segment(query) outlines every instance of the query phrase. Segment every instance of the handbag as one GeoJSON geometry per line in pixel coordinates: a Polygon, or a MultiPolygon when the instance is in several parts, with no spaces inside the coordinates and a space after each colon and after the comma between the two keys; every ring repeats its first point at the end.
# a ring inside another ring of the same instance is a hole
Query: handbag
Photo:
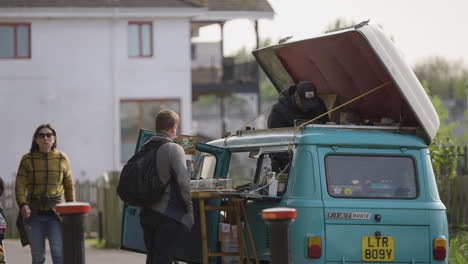
{"type": "Polygon", "coordinates": [[[23,247],[29,245],[29,241],[26,229],[26,224],[24,220],[22,214],[21,216],[21,211],[19,211],[16,221],[16,226],[18,230],[19,231],[21,244],[23,247]]]}

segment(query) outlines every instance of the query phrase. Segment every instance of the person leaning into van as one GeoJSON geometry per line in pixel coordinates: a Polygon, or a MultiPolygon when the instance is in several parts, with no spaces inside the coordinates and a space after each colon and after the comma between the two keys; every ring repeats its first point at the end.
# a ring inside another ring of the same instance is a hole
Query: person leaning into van
{"type": "MultiPolygon", "coordinates": [[[[306,81],[300,81],[297,85],[291,86],[280,93],[278,100],[273,106],[268,119],[268,128],[295,127],[294,120],[301,120],[308,121],[318,116],[327,112],[326,106],[322,100],[318,95],[316,86],[312,82],[306,81]]],[[[287,153],[278,153],[274,154],[271,154],[272,165],[272,170],[278,173],[285,169],[285,167],[289,162],[290,158],[287,153]]],[[[311,123],[322,124],[329,121],[328,114],[311,123]]]]}
{"type": "MultiPolygon", "coordinates": [[[[328,111],[323,101],[318,95],[316,86],[312,82],[306,81],[302,81],[295,85],[291,86],[280,93],[278,100],[273,106],[267,122],[268,128],[294,127],[294,120],[303,120],[308,121],[328,111]]],[[[312,123],[321,124],[329,121],[328,115],[325,115],[312,123]]]]}
{"type": "Polygon", "coordinates": [[[45,237],[48,237],[52,259],[54,264],[59,264],[63,263],[62,256],[62,233],[60,221],[55,211],[55,206],[64,199],[68,202],[75,201],[74,185],[69,163],[66,154],[57,150],[57,137],[56,132],[50,124],[42,124],[35,131],[33,135],[30,151],[22,156],[18,171],[16,178],[15,191],[17,203],[26,226],[31,251],[32,263],[37,264],[45,262],[45,237]]]}
{"type": "Polygon", "coordinates": [[[157,175],[163,183],[168,183],[165,192],[159,201],[147,208],[144,208],[140,214],[140,223],[142,227],[144,236],[144,240],[147,252],[146,264],[169,264],[173,262],[176,246],[176,242],[184,238],[184,233],[189,231],[194,223],[193,209],[191,196],[190,181],[186,165],[184,148],[172,141],[176,136],[177,127],[179,122],[179,117],[174,111],[168,110],[161,110],[155,119],[156,135],[149,140],[162,141],[170,140],[171,142],[161,145],[156,153],[157,175]]]}

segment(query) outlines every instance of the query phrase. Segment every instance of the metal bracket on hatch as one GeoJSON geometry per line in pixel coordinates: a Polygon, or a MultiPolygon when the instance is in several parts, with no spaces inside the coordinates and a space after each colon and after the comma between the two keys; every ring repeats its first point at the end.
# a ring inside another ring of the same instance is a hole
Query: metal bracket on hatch
{"type": "Polygon", "coordinates": [[[355,29],[355,30],[367,25],[368,25],[369,22],[371,20],[369,19],[365,21],[363,21],[355,25],[342,28],[334,29],[325,31],[326,34],[335,32],[340,31],[351,29],[355,29]]]}

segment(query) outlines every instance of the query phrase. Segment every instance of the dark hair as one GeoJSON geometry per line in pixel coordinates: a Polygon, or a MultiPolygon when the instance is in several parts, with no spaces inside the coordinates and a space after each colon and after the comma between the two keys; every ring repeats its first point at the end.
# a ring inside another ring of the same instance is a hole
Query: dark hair
{"type": "Polygon", "coordinates": [[[48,123],[46,124],[41,124],[35,131],[32,138],[32,142],[31,146],[30,151],[31,152],[39,151],[39,147],[35,140],[38,136],[39,131],[44,128],[47,128],[51,130],[55,138],[54,144],[52,145],[51,150],[54,150],[57,146],[57,140],[56,133],[55,129],[51,126],[52,125],[48,123]]]}
{"type": "Polygon", "coordinates": [[[178,115],[174,111],[167,109],[165,109],[160,111],[156,117],[155,122],[155,129],[157,132],[166,131],[170,129],[176,125],[178,125],[180,119],[178,115]]]}

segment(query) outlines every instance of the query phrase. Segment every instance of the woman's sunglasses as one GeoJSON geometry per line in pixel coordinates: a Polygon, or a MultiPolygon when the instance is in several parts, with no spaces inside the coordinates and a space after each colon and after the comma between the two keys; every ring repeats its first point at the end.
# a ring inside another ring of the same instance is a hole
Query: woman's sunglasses
{"type": "Polygon", "coordinates": [[[55,135],[52,133],[38,133],[37,136],[39,138],[46,138],[44,137],[50,138],[55,135]]]}

